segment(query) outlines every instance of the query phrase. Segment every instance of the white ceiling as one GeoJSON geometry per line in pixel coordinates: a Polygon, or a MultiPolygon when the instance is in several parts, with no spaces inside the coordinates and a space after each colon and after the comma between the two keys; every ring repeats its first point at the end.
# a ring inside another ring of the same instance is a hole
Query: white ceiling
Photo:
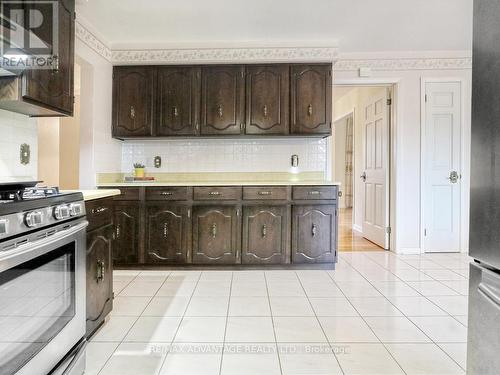
{"type": "Polygon", "coordinates": [[[258,46],[338,46],[341,52],[463,50],[470,50],[472,41],[472,0],[142,0],[77,0],[77,17],[114,49],[140,49],[177,47],[258,46]]]}

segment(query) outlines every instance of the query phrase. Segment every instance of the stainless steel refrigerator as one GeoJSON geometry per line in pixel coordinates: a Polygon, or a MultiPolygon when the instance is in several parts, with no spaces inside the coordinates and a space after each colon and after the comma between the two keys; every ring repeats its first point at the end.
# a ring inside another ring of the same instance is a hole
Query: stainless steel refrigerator
{"type": "Polygon", "coordinates": [[[470,234],[470,255],[475,259],[470,268],[468,343],[467,374],[472,375],[500,375],[500,0],[474,0],[473,68],[472,137],[471,195],[470,234]]]}

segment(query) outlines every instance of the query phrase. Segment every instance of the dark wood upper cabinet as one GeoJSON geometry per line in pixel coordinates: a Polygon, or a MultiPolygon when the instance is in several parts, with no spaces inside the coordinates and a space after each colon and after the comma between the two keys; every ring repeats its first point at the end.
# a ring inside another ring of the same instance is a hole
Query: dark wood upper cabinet
{"type": "Polygon", "coordinates": [[[245,66],[207,66],[202,68],[201,122],[201,135],[237,135],[243,133],[245,81],[244,78],[245,66]]]}
{"type": "Polygon", "coordinates": [[[168,205],[148,206],[147,213],[147,246],[146,263],[186,263],[190,250],[190,208],[184,206],[168,205]]]}
{"type": "Polygon", "coordinates": [[[114,264],[138,263],[139,258],[140,217],[141,218],[140,202],[131,202],[125,203],[119,202],[115,202],[114,214],[115,236],[113,247],[113,260],[114,264]]]}
{"type": "Polygon", "coordinates": [[[40,27],[32,30],[33,34],[46,45],[52,47],[51,55],[57,58],[57,65],[52,69],[28,69],[18,77],[0,77],[0,108],[32,116],[72,116],[74,107],[74,56],[75,34],[75,0],[58,0],[55,8],[51,2],[42,2],[26,1],[25,10],[25,17],[29,17],[30,9],[41,13],[44,21],[40,27]],[[57,49],[54,48],[53,37],[57,32],[57,49]],[[57,16],[57,25],[50,20],[57,16]],[[58,14],[53,14],[56,9],[58,14]]]}
{"type": "Polygon", "coordinates": [[[115,67],[113,73],[113,128],[113,136],[118,138],[123,137],[141,137],[153,135],[153,119],[155,96],[156,68],[152,67],[115,67]]]}
{"type": "Polygon", "coordinates": [[[246,79],[246,119],[245,134],[259,135],[262,134],[285,135],[289,134],[289,65],[272,65],[258,66],[247,66],[246,79]]]}
{"type": "Polygon", "coordinates": [[[332,69],[330,64],[322,64],[320,65],[293,65],[291,69],[291,116],[292,120],[291,129],[291,133],[295,135],[300,135],[323,134],[327,135],[331,134],[332,100],[332,78],[331,73],[332,69]]]}
{"type": "Polygon", "coordinates": [[[322,263],[333,262],[336,257],[336,247],[337,235],[336,231],[337,225],[337,216],[336,205],[299,205],[293,207],[292,232],[292,259],[294,263],[322,263]]]}
{"type": "Polygon", "coordinates": [[[195,135],[199,133],[199,113],[201,81],[201,68],[183,67],[161,67],[158,71],[158,104],[156,136],[184,136],[195,135]]]}
{"type": "Polygon", "coordinates": [[[208,264],[212,263],[227,264],[234,264],[239,262],[239,252],[241,243],[241,229],[239,213],[239,208],[232,206],[199,206],[193,208],[193,263],[197,263],[208,264]]]}
{"type": "Polygon", "coordinates": [[[244,207],[243,218],[243,231],[242,264],[275,264],[286,263],[286,256],[289,248],[288,233],[288,221],[287,206],[251,206],[244,207]]]}

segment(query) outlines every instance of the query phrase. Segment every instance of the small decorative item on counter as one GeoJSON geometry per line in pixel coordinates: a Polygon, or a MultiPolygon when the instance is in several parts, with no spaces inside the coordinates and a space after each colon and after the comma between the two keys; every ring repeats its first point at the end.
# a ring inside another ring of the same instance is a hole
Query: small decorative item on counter
{"type": "Polygon", "coordinates": [[[134,163],[134,174],[136,178],[144,178],[145,176],[145,165],[140,163],[134,163]]]}

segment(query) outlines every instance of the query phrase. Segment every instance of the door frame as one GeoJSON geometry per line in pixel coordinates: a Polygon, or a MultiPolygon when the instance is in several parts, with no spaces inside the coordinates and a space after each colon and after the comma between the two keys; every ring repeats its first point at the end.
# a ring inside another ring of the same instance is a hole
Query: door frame
{"type": "MultiPolygon", "coordinates": [[[[332,155],[336,152],[335,141],[334,142],[336,136],[335,125],[336,122],[340,121],[352,116],[353,122],[353,150],[354,150],[356,138],[354,130],[354,126],[356,119],[356,112],[354,108],[353,109],[332,120],[332,130],[331,153],[332,155]]],[[[331,174],[332,180],[339,181],[334,178],[334,174],[336,171],[332,161],[332,167],[331,174]]],[[[355,153],[353,153],[353,183],[354,181],[354,177],[355,153]]],[[[353,187],[353,199],[354,197],[354,185],[353,187]]],[[[353,212],[354,210],[354,198],[353,200],[353,212]]],[[[354,220],[352,224],[354,228],[354,220]]],[[[354,219],[354,216],[351,218],[354,219]]]]}
{"type": "Polygon", "coordinates": [[[421,77],[421,105],[420,128],[421,139],[420,150],[420,213],[420,253],[424,255],[425,251],[424,245],[425,241],[424,229],[425,227],[425,181],[425,158],[426,144],[425,140],[426,132],[426,103],[425,99],[427,83],[460,83],[460,89],[461,106],[460,111],[461,115],[460,124],[460,134],[461,138],[460,143],[461,150],[460,151],[461,156],[460,161],[460,172],[462,175],[460,201],[459,240],[459,249],[460,253],[467,252],[468,237],[465,232],[468,227],[468,203],[469,197],[468,193],[469,175],[468,171],[466,167],[470,161],[470,156],[468,152],[467,139],[467,128],[465,123],[466,91],[466,83],[465,79],[458,77],[441,77],[437,78],[429,77],[421,77]]]}
{"type": "MultiPolygon", "coordinates": [[[[391,229],[389,236],[389,248],[387,251],[395,252],[397,248],[397,231],[396,208],[397,196],[396,183],[397,172],[398,148],[398,126],[401,114],[399,105],[401,98],[401,92],[400,88],[401,82],[401,78],[354,78],[350,79],[334,79],[333,86],[333,90],[335,86],[352,87],[368,87],[379,86],[391,89],[390,96],[392,101],[389,114],[388,160],[388,194],[389,198],[387,202],[388,206],[387,210],[389,215],[389,226],[391,229]]],[[[330,155],[333,155],[333,141],[330,141],[330,155]]],[[[353,177],[357,176],[358,171],[354,168],[353,177]]],[[[341,119],[344,115],[340,115],[337,119],[341,119]]],[[[354,113],[354,119],[356,119],[356,113],[354,113]]],[[[335,111],[334,105],[332,110],[335,111]]],[[[332,175],[330,170],[330,176],[332,175]]]]}

